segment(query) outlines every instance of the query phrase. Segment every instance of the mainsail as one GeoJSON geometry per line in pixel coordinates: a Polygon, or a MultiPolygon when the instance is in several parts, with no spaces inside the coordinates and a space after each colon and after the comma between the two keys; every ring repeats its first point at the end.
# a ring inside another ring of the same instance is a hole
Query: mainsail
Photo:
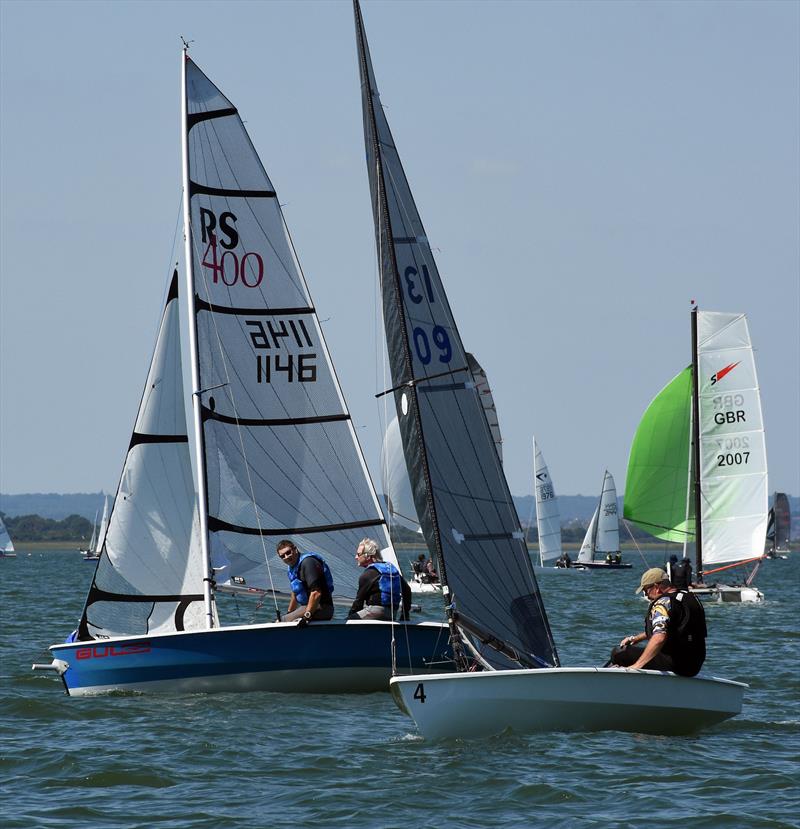
{"type": "Polygon", "coordinates": [[[534,463],[534,479],[538,540],[540,556],[540,563],[544,566],[545,562],[561,556],[562,550],[562,542],[560,518],[555,490],[551,479],[541,450],[534,437],[533,441],[534,463]]]}
{"type": "Polygon", "coordinates": [[[184,409],[178,306],[178,276],[176,270],[171,279],[153,355],[98,564],[79,625],[79,639],[202,628],[203,571],[193,519],[195,499],[184,409]]]}
{"type": "Polygon", "coordinates": [[[526,545],[469,363],[379,98],[358,3],[354,0],[367,160],[379,260],[384,322],[395,404],[417,514],[429,549],[436,555],[439,573],[449,599],[449,616],[490,666],[500,668],[559,664],[556,651],[526,545]]]}
{"type": "MultiPolygon", "coordinates": [[[[321,330],[319,320],[286,227],[275,190],[253,146],[236,108],[187,56],[185,64],[188,216],[189,229],[190,329],[196,338],[195,416],[200,434],[198,462],[201,520],[210,540],[210,555],[219,580],[229,577],[245,578],[248,585],[269,587],[265,563],[274,560],[275,543],[287,535],[303,549],[320,552],[330,565],[339,595],[355,592],[353,553],[362,536],[376,536],[388,561],[396,562],[386,527],[321,330]]],[[[280,586],[285,587],[285,570],[281,568],[280,586]]]]}
{"type": "Polygon", "coordinates": [[[775,492],[772,507],[769,512],[769,524],[766,537],[770,540],[772,551],[776,551],[788,552],[791,534],[791,516],[788,498],[785,493],[775,492]]]}
{"type": "Polygon", "coordinates": [[[103,544],[104,544],[107,531],[109,518],[109,505],[108,496],[105,496],[104,501],[104,506],[100,526],[97,535],[96,543],[94,547],[90,548],[94,552],[98,554],[102,552],[103,544]]]}
{"type": "MultiPolygon", "coordinates": [[[[383,490],[386,497],[390,520],[416,532],[421,532],[416,512],[402,444],[398,420],[395,415],[390,421],[385,433],[381,450],[381,469],[383,490]]],[[[482,403],[498,456],[502,463],[502,440],[496,408],[486,373],[472,354],[468,352],[466,356],[474,382],[482,403]]]]}
{"type": "Polygon", "coordinates": [[[763,550],[768,512],[768,486],[765,442],[759,391],[752,348],[746,318],[741,314],[698,311],[698,340],[697,345],[699,372],[698,390],[701,462],[700,467],[700,485],[702,509],[702,557],[704,564],[738,561],[752,558],[763,550]]]}
{"type": "Polygon", "coordinates": [[[5,553],[11,553],[15,551],[15,549],[6,527],[1,516],[0,518],[0,552],[5,553]]]}

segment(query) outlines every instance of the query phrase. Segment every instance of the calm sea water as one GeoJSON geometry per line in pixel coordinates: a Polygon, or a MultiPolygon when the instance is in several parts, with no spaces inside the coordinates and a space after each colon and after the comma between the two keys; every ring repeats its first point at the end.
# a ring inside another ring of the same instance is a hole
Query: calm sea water
{"type": "MultiPolygon", "coordinates": [[[[643,827],[799,827],[798,761],[800,757],[800,643],[797,590],[800,580],[800,555],[764,563],[757,582],[768,598],[761,606],[709,606],[709,673],[750,683],[741,716],[692,738],[660,738],[615,733],[508,735],[483,740],[425,743],[386,694],[346,696],[295,696],[263,693],[164,697],[121,695],[88,699],[67,698],[53,674],[31,674],[32,661],[49,661],[45,649],[74,628],[93,567],[71,552],[21,553],[17,560],[0,560],[2,584],[0,810],[4,827],[286,827],[643,827]]],[[[601,573],[543,572],[540,583],[563,664],[601,664],[621,636],[640,630],[645,604],[632,593],[644,564],[635,564],[633,572],[601,573]]],[[[437,619],[440,600],[431,596],[423,613],[437,619]]],[[[662,554],[648,554],[650,564],[661,563],[662,554]]]]}

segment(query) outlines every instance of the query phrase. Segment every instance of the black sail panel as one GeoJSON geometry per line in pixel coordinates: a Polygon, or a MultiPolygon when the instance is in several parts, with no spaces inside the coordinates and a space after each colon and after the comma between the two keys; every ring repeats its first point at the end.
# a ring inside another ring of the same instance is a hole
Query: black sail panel
{"type": "Polygon", "coordinates": [[[385,330],[400,431],[417,514],[428,546],[438,555],[441,574],[454,599],[455,617],[473,641],[483,641],[482,656],[495,667],[558,665],[557,654],[525,541],[460,335],[381,104],[373,72],[358,2],[354,0],[367,160],[376,232],[385,330]]]}

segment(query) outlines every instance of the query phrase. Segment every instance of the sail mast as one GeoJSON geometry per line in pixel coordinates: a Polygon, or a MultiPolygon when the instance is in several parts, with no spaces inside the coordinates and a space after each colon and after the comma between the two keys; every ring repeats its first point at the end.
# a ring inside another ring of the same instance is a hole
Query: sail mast
{"type": "Polygon", "coordinates": [[[697,584],[701,584],[703,580],[702,549],[702,512],[700,478],[701,474],[700,465],[701,458],[699,437],[700,429],[699,406],[699,370],[698,347],[698,309],[696,305],[691,309],[692,364],[692,440],[693,462],[693,490],[695,513],[696,573],[697,584]]]}
{"type": "MultiPolygon", "coordinates": [[[[434,519],[432,523],[437,569],[442,585],[447,586],[446,568],[442,548],[439,526],[435,519],[436,507],[431,495],[432,487],[425,444],[422,438],[422,426],[416,388],[413,382],[413,365],[407,336],[401,337],[405,366],[405,372],[410,381],[395,392],[402,394],[408,401],[422,449],[419,459],[425,483],[428,507],[434,519]]],[[[393,289],[396,299],[396,309],[401,321],[401,330],[406,331],[405,309],[401,297],[402,288],[392,240],[392,230],[386,191],[381,154],[378,142],[378,131],[375,118],[372,89],[368,88],[365,98],[368,106],[370,130],[376,168],[378,208],[381,214],[388,251],[392,259],[393,289]]],[[[367,63],[365,37],[360,7],[358,0],[354,0],[354,10],[356,26],[359,61],[362,78],[362,83],[370,87],[370,75],[367,63]]],[[[452,611],[445,592],[448,617],[452,625],[452,611]]],[[[382,243],[380,230],[378,230],[378,245],[382,243]]]]}
{"type": "Polygon", "coordinates": [[[192,403],[195,443],[198,502],[203,569],[203,587],[207,628],[211,629],[214,625],[211,591],[211,571],[209,546],[205,460],[203,450],[203,438],[201,413],[199,356],[197,342],[197,320],[195,302],[190,205],[190,182],[189,171],[187,73],[188,49],[185,45],[181,52],[181,88],[182,92],[181,113],[181,134],[183,195],[186,289],[192,385],[192,403]]]}

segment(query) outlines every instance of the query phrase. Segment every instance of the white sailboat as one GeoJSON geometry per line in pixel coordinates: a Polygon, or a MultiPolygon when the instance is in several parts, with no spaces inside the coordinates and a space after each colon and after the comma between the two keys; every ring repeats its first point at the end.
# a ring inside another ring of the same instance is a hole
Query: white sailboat
{"type": "Polygon", "coordinates": [[[15,558],[17,555],[14,546],[1,515],[0,518],[0,557],[5,558],[15,558]]]}
{"type": "Polygon", "coordinates": [[[760,397],[751,340],[744,314],[699,311],[695,306],[692,311],[692,363],[662,389],[644,413],[630,449],[623,515],[654,536],[669,541],[695,544],[695,593],[726,602],[762,602],[763,594],[752,583],[763,555],[768,519],[768,489],[766,452],[760,397]],[[710,583],[707,576],[749,563],[757,564],[742,584],[710,583]]]}
{"type": "Polygon", "coordinates": [[[378,538],[385,560],[397,564],[385,522],[275,192],[235,107],[184,52],[181,56],[185,248],[185,300],[190,342],[182,344],[178,316],[178,271],[171,277],[155,348],[101,554],[77,629],[66,643],[52,646],[53,664],[69,694],[80,695],[119,690],[151,692],[241,691],[355,692],[386,689],[395,650],[398,669],[416,672],[447,661],[448,647],[442,624],[365,620],[221,625],[217,598],[225,591],[271,599],[276,617],[290,594],[286,568],[275,558],[275,543],[284,537],[323,556],[333,573],[335,602],[350,604],[359,578],[353,554],[363,536],[378,538]],[[191,400],[197,479],[193,476],[184,406],[191,400]],[[183,390],[181,353],[185,350],[191,364],[192,389],[183,390]]]}
{"type": "Polygon", "coordinates": [[[97,521],[99,510],[96,510],[95,516],[92,525],[92,534],[86,548],[78,550],[85,557],[93,555],[96,547],[98,526],[97,521]]]}
{"type": "Polygon", "coordinates": [[[509,728],[527,731],[563,729],[583,731],[613,729],[667,733],[689,732],[721,721],[740,712],[744,685],[723,680],[679,677],[652,671],[561,667],[523,534],[482,407],[471,378],[461,338],[379,98],[358,1],[354,0],[367,162],[379,259],[383,314],[394,401],[418,516],[428,547],[436,554],[458,673],[392,678],[390,685],[395,700],[426,737],[463,737],[497,733],[509,728]]]}
{"type": "Polygon", "coordinates": [[[618,510],[616,489],[613,477],[606,469],[604,476],[599,503],[593,514],[575,564],[587,569],[608,570],[630,569],[633,565],[623,562],[620,548],[618,510]]]}
{"type": "Polygon", "coordinates": [[[540,564],[543,568],[552,560],[558,560],[558,566],[568,566],[563,556],[560,517],[555,489],[540,447],[534,436],[533,440],[535,500],[540,564]]]}
{"type": "Polygon", "coordinates": [[[100,557],[105,540],[108,526],[109,514],[109,500],[107,494],[104,499],[104,504],[102,516],[99,528],[97,527],[96,518],[93,527],[93,532],[91,541],[87,549],[82,551],[84,561],[98,561],[100,557]]]}

